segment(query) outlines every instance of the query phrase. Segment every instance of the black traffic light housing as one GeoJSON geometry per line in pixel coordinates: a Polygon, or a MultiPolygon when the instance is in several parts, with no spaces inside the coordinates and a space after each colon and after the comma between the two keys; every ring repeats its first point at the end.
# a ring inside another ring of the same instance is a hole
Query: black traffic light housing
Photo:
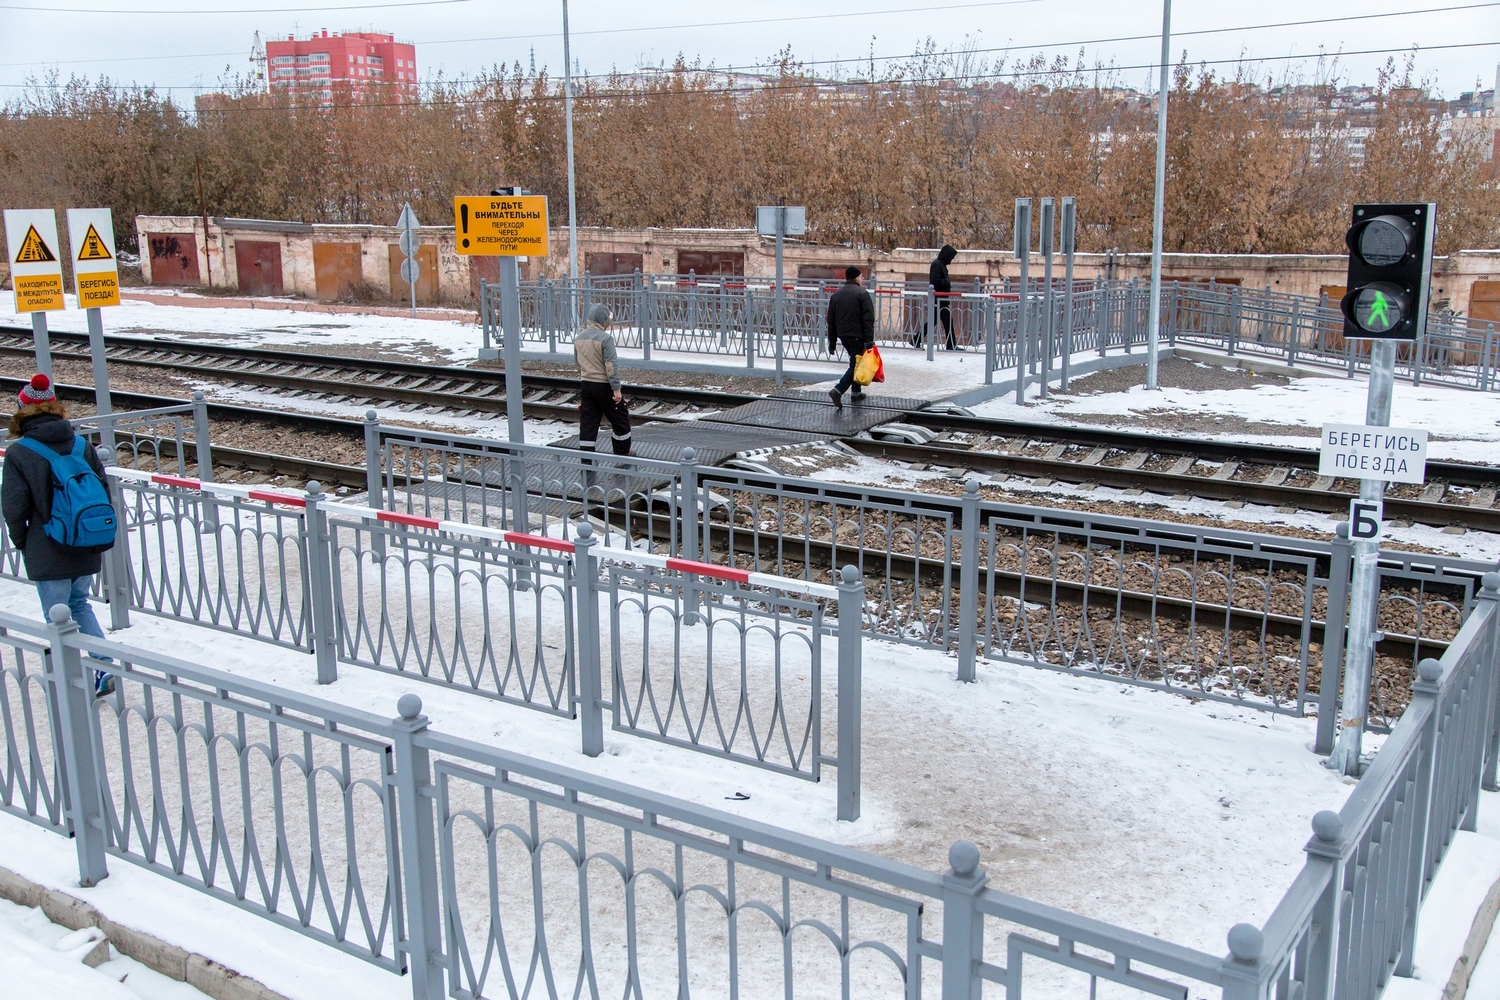
{"type": "Polygon", "coordinates": [[[1358,204],[1353,207],[1353,221],[1345,237],[1349,250],[1346,294],[1341,301],[1345,339],[1386,339],[1416,341],[1425,328],[1430,286],[1432,247],[1435,236],[1436,205],[1432,203],[1405,204],[1358,204]]]}

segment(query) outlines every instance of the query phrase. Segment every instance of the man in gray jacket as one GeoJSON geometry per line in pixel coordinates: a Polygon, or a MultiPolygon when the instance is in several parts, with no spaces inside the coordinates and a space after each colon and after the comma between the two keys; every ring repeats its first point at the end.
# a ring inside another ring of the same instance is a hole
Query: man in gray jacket
{"type": "Polygon", "coordinates": [[[573,346],[580,379],[580,415],[579,448],[586,451],[596,451],[598,432],[602,417],[609,420],[613,434],[613,453],[624,457],[631,453],[631,425],[618,374],[616,344],[608,330],[612,322],[612,314],[604,304],[595,304],[587,312],[587,328],[575,337],[573,346]]]}

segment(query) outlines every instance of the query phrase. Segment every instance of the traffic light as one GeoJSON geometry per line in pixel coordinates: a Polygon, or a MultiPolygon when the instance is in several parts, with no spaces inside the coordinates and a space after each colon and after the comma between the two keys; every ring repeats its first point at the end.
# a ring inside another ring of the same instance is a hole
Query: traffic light
{"type": "Polygon", "coordinates": [[[1436,204],[1429,203],[1408,204],[1366,204],[1353,206],[1353,222],[1345,236],[1349,251],[1347,291],[1341,302],[1345,339],[1370,339],[1417,340],[1425,327],[1435,229],[1436,204]]]}

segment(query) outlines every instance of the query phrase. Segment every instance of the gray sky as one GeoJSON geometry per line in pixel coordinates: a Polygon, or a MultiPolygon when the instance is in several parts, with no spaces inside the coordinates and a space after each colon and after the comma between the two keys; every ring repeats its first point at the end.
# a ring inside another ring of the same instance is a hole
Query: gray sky
{"type": "MultiPolygon", "coordinates": [[[[398,4],[388,0],[363,5],[337,0],[0,0],[0,101],[13,98],[26,78],[48,70],[175,88],[184,96],[213,86],[224,73],[246,72],[254,31],[267,37],[320,30],[380,30],[417,43],[420,73],[462,77],[498,62],[531,61],[561,71],[561,1],[518,4],[479,0],[398,4]]],[[[838,0],[815,5],[785,0],[732,4],[572,0],[573,54],[586,73],[671,61],[679,54],[723,67],[763,64],[786,46],[803,61],[906,54],[929,38],[939,49],[969,45],[996,50],[986,58],[1015,58],[1039,52],[1116,64],[1123,82],[1146,90],[1159,52],[1158,40],[1079,42],[1160,33],[1161,5],[1155,0],[1016,0],[986,3],[969,0],[877,0],[867,4],[838,0]]],[[[1500,55],[1500,3],[1473,4],[1470,0],[1267,0],[1249,5],[1178,0],[1173,9],[1173,33],[1407,10],[1421,14],[1174,37],[1173,61],[1186,51],[1190,60],[1260,60],[1256,77],[1318,79],[1316,59],[1289,61],[1283,57],[1418,46],[1416,69],[1451,98],[1481,82],[1481,89],[1493,87],[1500,55]],[[1468,6],[1464,9],[1432,14],[1426,10],[1468,6]]],[[[1386,54],[1344,55],[1337,61],[1339,82],[1371,83],[1386,54]]]]}

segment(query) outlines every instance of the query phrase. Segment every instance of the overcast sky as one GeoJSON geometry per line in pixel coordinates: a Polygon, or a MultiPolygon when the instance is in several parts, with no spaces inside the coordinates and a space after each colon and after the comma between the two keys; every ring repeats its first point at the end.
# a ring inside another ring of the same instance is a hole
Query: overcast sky
{"type": "MultiPolygon", "coordinates": [[[[55,67],[61,72],[178,89],[183,96],[213,87],[223,75],[246,72],[254,31],[268,37],[321,30],[379,30],[416,43],[420,73],[462,77],[498,63],[535,62],[561,72],[561,1],[514,3],[495,0],[436,0],[355,4],[345,0],[49,0],[0,0],[0,100],[13,98],[27,78],[55,67]]],[[[1009,0],[1001,2],[922,0],[827,1],[777,0],[731,4],[658,0],[650,3],[574,0],[570,5],[573,54],[585,73],[671,62],[678,54],[722,67],[762,65],[787,46],[802,60],[901,56],[930,39],[939,49],[967,46],[996,50],[985,57],[1013,60],[1039,52],[1117,65],[1124,84],[1148,89],[1160,41],[1118,39],[1160,33],[1160,0],[1009,0]]],[[[1494,86],[1500,53],[1500,4],[1463,0],[1263,0],[1254,4],[1178,0],[1173,9],[1173,62],[1186,50],[1190,62],[1245,59],[1257,66],[1256,77],[1318,79],[1318,62],[1284,57],[1404,49],[1417,45],[1416,68],[1446,96],[1494,86]],[[1415,14],[1248,30],[1255,26],[1402,11],[1415,14]]],[[[1342,83],[1371,83],[1387,54],[1341,55],[1336,79],[1342,83]]],[[[1232,75],[1233,65],[1213,67],[1232,75]]]]}

